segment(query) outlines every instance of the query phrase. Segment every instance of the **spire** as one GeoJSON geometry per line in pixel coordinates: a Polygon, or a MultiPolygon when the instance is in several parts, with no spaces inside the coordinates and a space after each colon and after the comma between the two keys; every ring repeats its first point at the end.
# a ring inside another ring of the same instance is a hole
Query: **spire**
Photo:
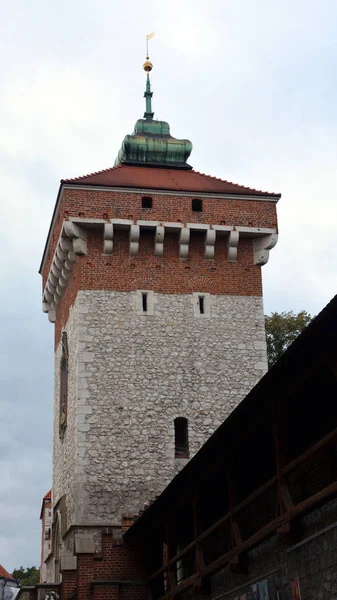
{"type": "MultiPolygon", "coordinates": [[[[192,150],[192,143],[185,139],[179,140],[170,136],[170,127],[168,123],[164,121],[157,121],[153,120],[154,113],[152,110],[152,94],[149,74],[152,70],[153,66],[149,59],[148,50],[147,45],[147,53],[143,68],[146,73],[146,88],[144,94],[146,101],[146,105],[143,119],[138,119],[135,125],[133,133],[125,136],[115,162],[115,166],[122,164],[145,166],[152,166],[188,169],[192,168],[186,162],[192,150]]],[[[151,38],[155,34],[148,34],[147,41],[151,38]]]]}
{"type": "Polygon", "coordinates": [[[149,59],[149,57],[147,54],[146,59],[146,60],[143,66],[143,68],[147,74],[146,85],[146,89],[144,93],[144,97],[146,98],[146,109],[144,114],[144,118],[152,120],[154,115],[154,112],[152,112],[152,100],[153,92],[151,91],[151,87],[149,74],[152,70],[153,66],[149,59]]]}

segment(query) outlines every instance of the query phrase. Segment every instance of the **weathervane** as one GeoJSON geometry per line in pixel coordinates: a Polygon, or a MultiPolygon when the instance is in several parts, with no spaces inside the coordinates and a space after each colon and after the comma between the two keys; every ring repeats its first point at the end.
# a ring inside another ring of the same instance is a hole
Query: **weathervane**
{"type": "Polygon", "coordinates": [[[155,34],[154,33],[153,31],[152,33],[151,33],[147,35],[146,36],[146,58],[149,59],[148,42],[149,39],[153,38],[155,34]]]}

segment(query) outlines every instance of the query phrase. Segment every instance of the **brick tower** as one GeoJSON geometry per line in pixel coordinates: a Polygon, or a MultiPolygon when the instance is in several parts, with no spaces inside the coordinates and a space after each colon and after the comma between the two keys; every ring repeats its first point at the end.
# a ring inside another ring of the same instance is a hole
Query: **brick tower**
{"type": "Polygon", "coordinates": [[[152,66],[148,59],[144,66],[146,73],[146,109],[143,119],[138,119],[133,133],[125,137],[114,166],[104,171],[61,182],[40,271],[43,278],[43,306],[55,328],[55,375],[53,489],[53,556],[47,561],[49,581],[58,580],[60,557],[73,551],[73,532],[91,533],[97,543],[100,527],[119,527],[123,513],[134,513],[161,491],[254,385],[267,369],[262,294],[261,269],[277,239],[276,203],[280,195],[255,190],[196,172],[186,163],[193,147],[190,141],[172,138],[167,122],[153,120],[152,97],[149,75],[152,66]]]}

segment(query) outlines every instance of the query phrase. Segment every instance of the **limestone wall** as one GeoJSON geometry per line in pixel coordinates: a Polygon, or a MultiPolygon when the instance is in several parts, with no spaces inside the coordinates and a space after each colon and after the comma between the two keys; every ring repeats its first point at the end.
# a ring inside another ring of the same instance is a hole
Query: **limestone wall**
{"type": "MultiPolygon", "coordinates": [[[[193,455],[260,378],[267,368],[262,299],[258,297],[207,295],[204,316],[197,313],[194,294],[171,295],[155,294],[149,301],[149,313],[141,314],[138,292],[80,291],[67,326],[70,357],[70,375],[68,425],[63,443],[58,436],[58,376],[56,376],[56,398],[54,460],[54,499],[66,492],[69,523],[113,521],[119,519],[122,512],[137,512],[144,503],[162,491],[181,466],[181,460],[174,459],[174,419],[179,416],[188,418],[190,455],[193,455]]],[[[61,351],[59,347],[56,354],[56,374],[61,351]]]]}
{"type": "Polygon", "coordinates": [[[75,522],[75,501],[77,497],[76,484],[76,477],[79,467],[76,460],[77,450],[77,421],[78,399],[78,338],[79,332],[77,311],[78,313],[77,303],[71,310],[67,325],[64,329],[67,333],[69,353],[68,366],[68,390],[67,425],[64,434],[60,437],[59,429],[60,423],[60,368],[62,352],[61,342],[56,349],[55,354],[54,408],[53,431],[53,507],[57,504],[62,496],[66,494],[67,518],[67,527],[75,522]]]}

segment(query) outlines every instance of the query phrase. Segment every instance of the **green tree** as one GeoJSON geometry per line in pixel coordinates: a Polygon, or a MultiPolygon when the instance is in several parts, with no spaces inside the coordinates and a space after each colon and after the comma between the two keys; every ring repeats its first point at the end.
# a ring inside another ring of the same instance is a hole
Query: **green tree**
{"type": "Polygon", "coordinates": [[[304,310],[296,314],[292,311],[284,312],[280,313],[274,312],[269,316],[265,315],[265,322],[267,347],[268,364],[270,368],[280,357],[283,353],[306,327],[313,317],[304,310]]]}
{"type": "Polygon", "coordinates": [[[40,580],[40,570],[34,566],[27,568],[23,568],[21,565],[19,568],[14,570],[12,574],[13,578],[18,579],[21,586],[25,586],[36,585],[40,580]]]}

